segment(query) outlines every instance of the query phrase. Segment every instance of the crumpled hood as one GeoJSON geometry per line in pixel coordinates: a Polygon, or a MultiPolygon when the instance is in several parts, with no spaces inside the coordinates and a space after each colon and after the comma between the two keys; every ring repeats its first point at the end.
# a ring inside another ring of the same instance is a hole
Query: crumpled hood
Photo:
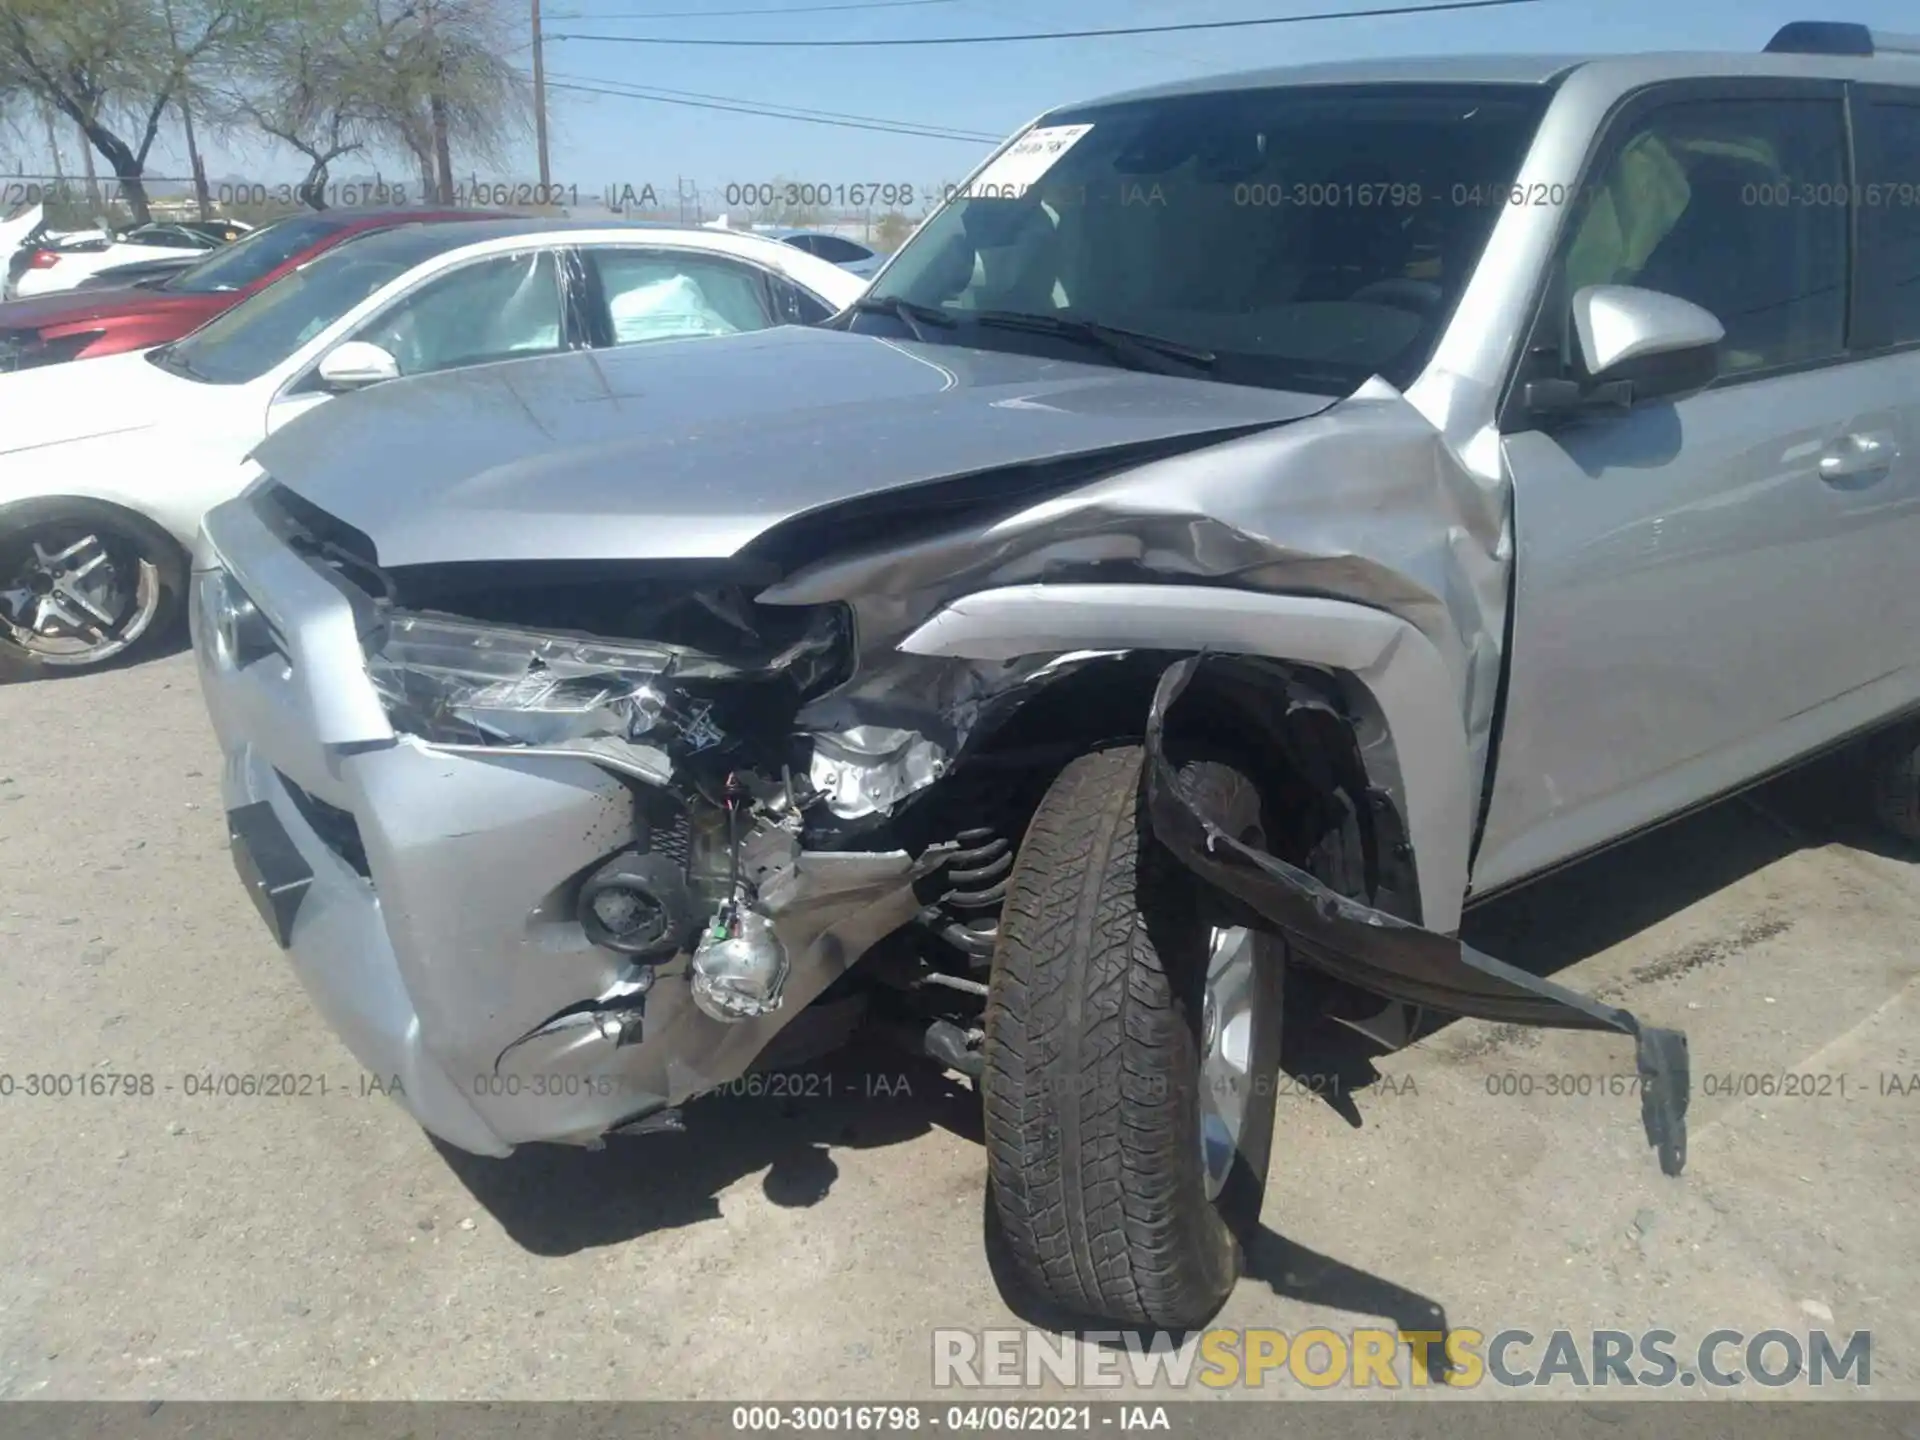
{"type": "Polygon", "coordinates": [[[151,427],[162,422],[192,423],[230,387],[204,385],[169,373],[145,359],[145,352],[133,352],[75,363],[52,365],[0,376],[0,454],[32,450],[65,442],[151,427]]]}
{"type": "Polygon", "coordinates": [[[856,497],[1009,466],[1298,419],[1329,407],[1331,399],[1004,353],[915,344],[837,331],[784,327],[740,336],[672,342],[508,363],[384,384],[299,417],[258,446],[254,456],[271,476],[371,538],[383,566],[479,560],[726,557],[782,521],[856,497]]]}

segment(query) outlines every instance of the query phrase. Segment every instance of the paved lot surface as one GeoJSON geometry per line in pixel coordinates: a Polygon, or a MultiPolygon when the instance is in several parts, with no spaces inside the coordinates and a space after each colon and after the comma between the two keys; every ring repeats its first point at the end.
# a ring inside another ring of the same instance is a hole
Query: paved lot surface
{"type": "MultiPolygon", "coordinates": [[[[982,1155],[966,1086],[875,1056],[837,1071],[834,1096],[709,1102],[688,1133],[617,1142],[602,1154],[549,1151],[491,1163],[441,1152],[385,1097],[361,1095],[358,1067],[318,1021],[229,873],[211,742],[185,655],[116,673],[0,689],[0,1073],[153,1075],[152,1096],[0,1100],[0,1397],[337,1398],[896,1397],[933,1395],[930,1327],[1017,1324],[982,1258],[982,1155]],[[328,1095],[288,1099],[187,1097],[186,1076],[259,1070],[325,1076],[328,1095]]],[[[1887,1094],[1882,1076],[1920,1073],[1920,868],[1891,848],[1818,817],[1828,785],[1820,775],[1715,809],[1476,916],[1474,940],[1691,1032],[1697,1079],[1688,1174],[1665,1180],[1643,1144],[1633,1097],[1547,1097],[1548,1076],[1630,1072],[1630,1049],[1612,1039],[1458,1024],[1377,1065],[1380,1078],[1352,1094],[1351,1119],[1305,1092],[1282,1097],[1264,1234],[1219,1324],[1265,1326],[1667,1327],[1690,1343],[1714,1328],[1873,1330],[1873,1394],[1920,1397],[1920,1250],[1912,1200],[1920,1095],[1887,1094]],[[1789,1071],[1830,1078],[1797,1098],[1709,1094],[1789,1071]]]]}

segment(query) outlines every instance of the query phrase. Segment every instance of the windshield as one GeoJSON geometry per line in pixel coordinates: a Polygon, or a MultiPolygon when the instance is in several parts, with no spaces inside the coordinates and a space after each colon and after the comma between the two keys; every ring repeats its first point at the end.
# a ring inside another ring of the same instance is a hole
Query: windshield
{"type": "Polygon", "coordinates": [[[163,288],[171,292],[202,293],[232,292],[249,286],[301,252],[343,229],[343,222],[334,218],[291,218],[269,225],[226,246],[177,275],[163,288]]]}
{"type": "Polygon", "coordinates": [[[341,243],[234,306],[182,340],[153,352],[157,362],[202,381],[243,384],[266,373],[386,284],[421,262],[473,239],[457,225],[409,227],[377,232],[341,243]]]}
{"type": "Polygon", "coordinates": [[[851,328],[945,342],[1126,364],[1116,347],[1075,342],[1063,326],[1009,326],[1005,312],[1095,323],[1202,351],[1212,380],[1344,395],[1376,373],[1404,387],[1425,363],[1503,207],[1548,95],[1536,86],[1301,87],[1204,93],[1087,107],[1049,116],[1020,145],[995,160],[923,227],[876,283],[851,328]],[[876,308],[887,300],[929,308],[921,323],[876,308]]]}

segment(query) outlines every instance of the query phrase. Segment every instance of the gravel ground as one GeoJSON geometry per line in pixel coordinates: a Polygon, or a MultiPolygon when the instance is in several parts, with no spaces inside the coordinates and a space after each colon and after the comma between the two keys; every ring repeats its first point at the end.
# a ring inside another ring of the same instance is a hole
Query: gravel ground
{"type": "MultiPolygon", "coordinates": [[[[0,688],[0,1072],[154,1076],[149,1096],[0,1099],[0,1398],[856,1398],[933,1396],[931,1328],[1018,1325],[985,1262],[978,1115],[964,1081],[859,1054],[831,1073],[834,1095],[702,1102],[687,1133],[617,1141],[601,1154],[535,1148],[502,1163],[442,1151],[380,1094],[316,1017],[230,873],[216,783],[218,762],[184,654],[106,674],[0,688]],[[186,1076],[261,1070],[324,1077],[328,1093],[282,1099],[187,1096],[186,1076]]],[[[1920,1254],[1909,1204],[1920,1094],[1888,1093],[1920,1069],[1915,947],[1920,871],[1895,848],[1819,816],[1832,784],[1816,773],[1704,813],[1475,914],[1468,937],[1691,1033],[1696,1083],[1688,1174],[1666,1180],[1642,1142],[1634,1098],[1547,1096],[1548,1077],[1631,1071],[1631,1050],[1614,1039],[1460,1023],[1376,1064],[1377,1078],[1339,1107],[1302,1089],[1282,1096],[1266,1224],[1219,1325],[1280,1327],[1667,1328],[1691,1341],[1716,1328],[1873,1331],[1873,1395],[1920,1399],[1920,1254]],[[1795,1097],[1727,1094],[1789,1071],[1830,1078],[1795,1097]]],[[[1355,1064],[1350,1049],[1301,1061],[1308,1072],[1355,1064]]]]}

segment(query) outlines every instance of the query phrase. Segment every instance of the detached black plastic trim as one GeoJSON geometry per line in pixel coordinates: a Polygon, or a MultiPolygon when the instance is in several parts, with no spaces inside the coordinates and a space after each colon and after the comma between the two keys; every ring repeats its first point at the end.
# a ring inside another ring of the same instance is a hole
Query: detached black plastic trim
{"type": "Polygon", "coordinates": [[[293,923],[315,876],[267,801],[257,801],[228,812],[230,849],[236,869],[256,908],[283,950],[290,945],[293,923]]]}
{"type": "Polygon", "coordinates": [[[1163,745],[1166,718],[1205,660],[1205,656],[1180,660],[1164,672],[1156,689],[1145,733],[1147,805],[1153,835],[1202,880],[1237,900],[1296,942],[1296,958],[1373,993],[1452,1014],[1529,1026],[1617,1031],[1635,1037],[1644,1129],[1666,1175],[1678,1175],[1684,1167],[1690,1075],[1685,1033],[1643,1025],[1635,1016],[1476,951],[1457,938],[1425,930],[1391,914],[1342,896],[1296,866],[1235,840],[1206,821],[1183,796],[1163,745]]]}

